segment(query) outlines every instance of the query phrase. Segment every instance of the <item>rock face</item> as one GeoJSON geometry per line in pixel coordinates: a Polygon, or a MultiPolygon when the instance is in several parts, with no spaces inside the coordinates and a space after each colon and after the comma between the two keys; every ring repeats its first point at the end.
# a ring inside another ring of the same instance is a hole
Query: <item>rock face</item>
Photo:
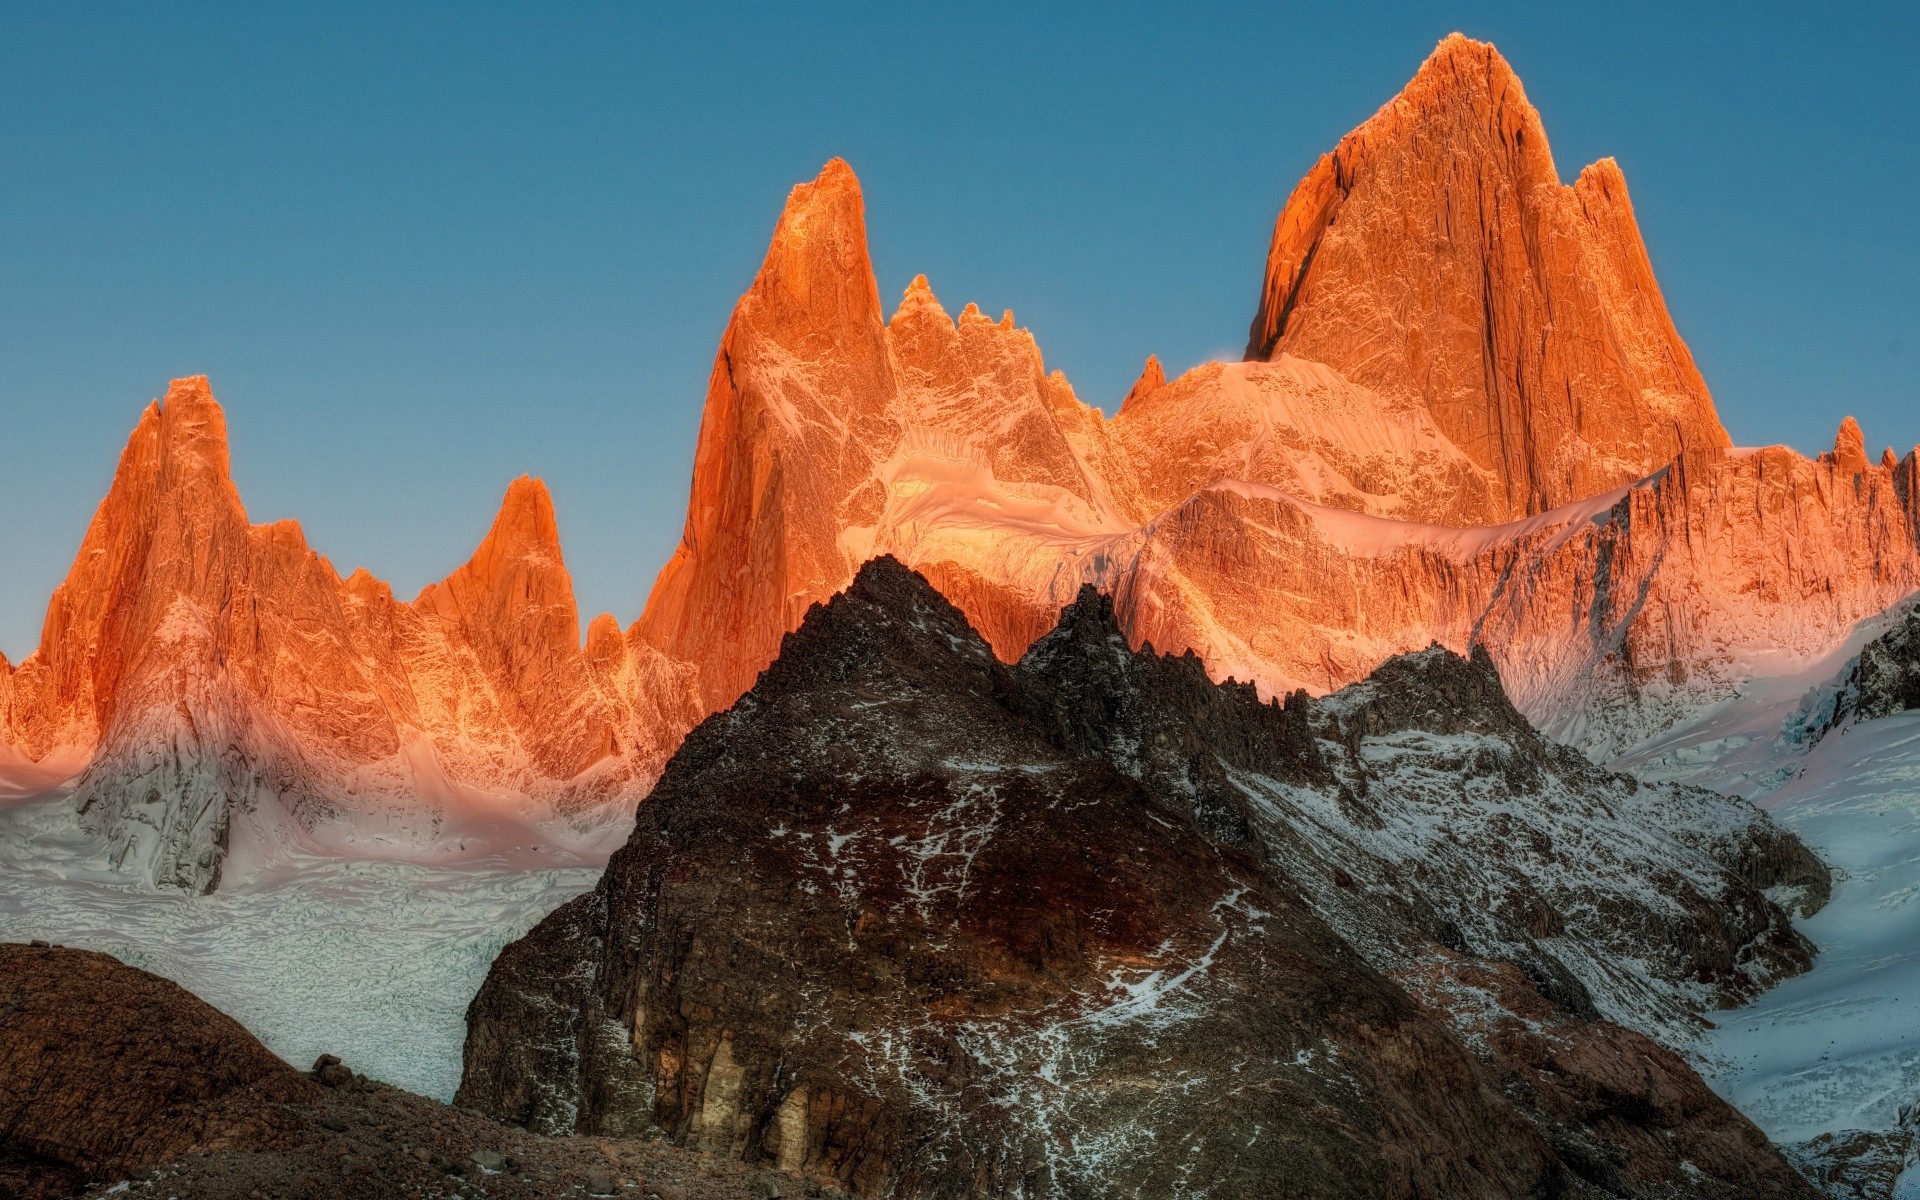
{"type": "Polygon", "coordinates": [[[281,1147],[291,1141],[290,1123],[267,1111],[268,1106],[309,1098],[317,1089],[258,1043],[244,1028],[173,984],[122,965],[106,955],[66,949],[0,944],[0,1077],[8,1082],[0,1091],[0,1192],[27,1200],[78,1193],[89,1180],[112,1180],[137,1167],[197,1151],[281,1147]]]}
{"type": "Polygon", "coordinates": [[[229,476],[225,418],[203,378],[181,379],[143,415],[67,579],[52,597],[39,650],[10,672],[3,697],[6,740],[29,761],[73,756],[86,763],[75,796],[85,818],[112,836],[115,865],[159,884],[203,891],[217,885],[238,825],[252,826],[263,854],[281,840],[320,839],[339,822],[371,824],[394,841],[432,845],[442,824],[457,823],[473,794],[509,787],[528,797],[528,816],[581,817],[611,799],[643,795],[661,759],[694,715],[691,681],[648,647],[602,629],[584,651],[547,491],[535,480],[516,481],[489,536],[467,565],[408,604],[364,571],[344,579],[307,545],[296,522],[251,525],[229,476]]]}
{"type": "Polygon", "coordinates": [[[882,558],[805,619],[749,694],[688,736],[599,886],[503,952],[473,1004],[460,1104],[541,1129],[619,1134],[658,1124],[676,1141],[888,1196],[1169,1195],[1200,1179],[1214,1196],[1270,1196],[1277,1180],[1316,1196],[1808,1196],[1804,1183],[1672,1053],[1599,1015],[1726,1003],[1806,964],[1809,951],[1761,889],[1779,887],[1818,905],[1826,875],[1800,846],[1746,805],[1701,791],[1637,787],[1541,740],[1503,698],[1490,662],[1427,652],[1330,701],[1262,702],[1250,686],[1210,684],[1197,659],[1129,650],[1108,600],[1087,590],[1017,666],[1008,667],[923,577],[882,558]]]}
{"type": "Polygon", "coordinates": [[[868,264],[858,183],[840,162],[791,196],[760,277],[736,311],[716,368],[694,473],[687,531],[638,628],[666,658],[699,664],[703,707],[718,710],[744,690],[809,606],[845,586],[866,556],[889,552],[922,571],[965,612],[1003,660],[1016,659],[1086,582],[1114,595],[1130,643],[1196,650],[1214,678],[1252,679],[1268,696],[1351,684],[1384,659],[1438,641],[1460,652],[1483,641],[1527,716],[1599,757],[1613,753],[1726,696],[1764,660],[1824,654],[1855,625],[1920,586],[1920,498],[1914,458],[1869,464],[1856,428],[1842,449],[1812,461],[1783,448],[1734,452],[1660,300],[1616,169],[1601,163],[1571,189],[1558,184],[1536,115],[1492,48],[1455,37],[1444,43],[1404,93],[1331,155],[1283,213],[1270,266],[1272,336],[1256,339],[1257,361],[1203,365],[1172,380],[1151,360],[1112,420],[1079,402],[1022,331],[969,310],[950,320],[920,278],[883,325],[868,264]],[[1434,282],[1414,295],[1384,294],[1415,279],[1434,282]]]}
{"type": "Polygon", "coordinates": [[[1814,742],[1854,721],[1868,721],[1920,708],[1920,606],[1911,606],[1899,617],[1888,631],[1866,644],[1844,673],[1829,705],[1817,705],[1809,714],[1810,731],[1814,742]]]}
{"type": "Polygon", "coordinates": [[[1265,360],[1283,352],[1322,363],[1393,401],[1416,401],[1430,413],[1443,434],[1495,479],[1492,499],[1509,518],[1531,515],[1637,480],[1686,451],[1715,451],[1729,446],[1704,384],[1666,310],[1637,228],[1623,175],[1611,158],[1587,167],[1571,187],[1561,185],[1540,119],[1511,69],[1493,47],[1454,34],[1441,43],[1403,92],[1323,158],[1295,190],[1277,220],[1247,358],[1265,360]]]}
{"type": "Polygon", "coordinates": [[[1908,612],[1902,623],[1867,646],[1862,652],[1850,682],[1854,713],[1864,721],[1920,708],[1920,608],[1908,612]]]}

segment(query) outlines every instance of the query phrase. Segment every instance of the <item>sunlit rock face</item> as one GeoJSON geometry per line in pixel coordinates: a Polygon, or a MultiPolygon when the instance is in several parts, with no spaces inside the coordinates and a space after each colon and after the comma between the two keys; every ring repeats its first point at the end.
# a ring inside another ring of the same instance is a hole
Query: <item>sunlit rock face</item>
{"type": "Polygon", "coordinates": [[[716,361],[697,449],[686,527],[681,544],[656,583],[638,628],[643,639],[674,658],[696,664],[706,707],[723,707],[744,691],[809,605],[845,585],[860,562],[921,521],[987,533],[1004,524],[1053,528],[1069,536],[1126,528],[1128,487],[1099,413],[1078,403],[1062,376],[1046,374],[1031,334],[968,306],[955,321],[940,306],[923,278],[915,279],[889,322],[883,316],[868,255],[861,190],[848,165],[835,159],[814,182],[793,189],[759,274],[736,308],[716,361]]]}
{"type": "Polygon", "coordinates": [[[6,738],[19,758],[84,762],[74,800],[91,823],[112,836],[115,866],[158,884],[204,891],[217,885],[239,824],[254,830],[248,853],[257,857],[306,840],[321,848],[350,827],[369,840],[368,852],[432,849],[465,820],[487,818],[505,797],[514,817],[581,818],[619,796],[643,794],[659,762],[694,716],[691,682],[648,647],[602,636],[582,650],[575,607],[545,487],[525,478],[510,487],[496,524],[470,562],[408,604],[363,570],[345,579],[307,544],[297,522],[251,525],[229,476],[225,418],[203,378],[181,379],[143,414],[67,579],[52,597],[40,648],[13,671],[7,685],[6,738]]]}
{"type": "MultiPolygon", "coordinates": [[[[1252,680],[1269,694],[1342,687],[1387,657],[1438,641],[1459,651],[1482,638],[1529,716],[1598,755],[1657,731],[1691,706],[1721,698],[1764,659],[1819,652],[1920,584],[1913,459],[1868,462],[1857,427],[1817,462],[1783,449],[1729,451],[1702,388],[1678,426],[1647,417],[1651,383],[1623,401],[1624,372],[1647,357],[1608,358],[1620,372],[1579,365],[1553,392],[1502,390],[1538,464],[1561,463],[1547,433],[1591,450],[1606,432],[1560,424],[1564,399],[1612,416],[1623,438],[1659,428],[1682,430],[1584,459],[1517,501],[1504,458],[1486,456],[1440,403],[1369,372],[1373,386],[1281,347],[1270,361],[1204,364],[1170,381],[1152,359],[1112,419],[1077,400],[1025,331],[965,309],[955,321],[916,278],[890,321],[881,322],[866,253],[858,183],[838,162],[792,195],[760,278],[736,310],[714,378],[695,468],[687,531],[637,629],[669,659],[697,664],[704,707],[721,709],[747,687],[809,604],[835,592],[871,554],[892,553],[924,573],[965,611],[1003,660],[1016,659],[1085,582],[1113,592],[1133,642],[1196,651],[1216,677],[1252,680]],[[1567,502],[1514,522],[1506,517],[1558,498],[1567,502]]],[[[1512,77],[1489,49],[1451,39],[1365,134],[1508,83],[1512,77]]],[[[1418,315],[1369,308],[1378,339],[1404,334],[1418,315]]],[[[1640,309],[1579,292],[1599,320],[1618,321],[1640,309]]],[[[1524,273],[1512,286],[1541,305],[1547,283],[1524,273]]],[[[1465,140],[1460,154],[1493,155],[1485,138],[1465,140]]],[[[1605,329],[1592,335],[1617,349],[1633,339],[1605,329]]],[[[1636,302],[1659,307],[1649,274],[1636,302]]],[[[1595,271],[1568,269],[1585,289],[1595,271]]],[[[1511,320],[1546,320],[1530,307],[1511,320]]]]}
{"type": "MultiPolygon", "coordinates": [[[[1277,220],[1247,357],[1262,361],[1284,353],[1317,361],[1394,401],[1418,403],[1467,457],[1493,475],[1491,502],[1505,517],[1525,517],[1636,480],[1683,452],[1728,446],[1708,392],[1666,310],[1639,234],[1623,175],[1611,158],[1589,165],[1570,187],[1560,183],[1541,121],[1513,72],[1492,46],[1455,35],[1443,41],[1405,90],[1322,159],[1296,189],[1277,220]]],[[[1452,498],[1443,495],[1429,519],[1456,524],[1452,498]]]]}

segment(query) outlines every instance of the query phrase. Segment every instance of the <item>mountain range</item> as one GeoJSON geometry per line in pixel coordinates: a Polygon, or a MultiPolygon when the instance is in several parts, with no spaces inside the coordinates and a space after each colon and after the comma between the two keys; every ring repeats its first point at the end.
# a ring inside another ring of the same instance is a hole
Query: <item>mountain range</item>
{"type": "Polygon", "coordinates": [[[1749,677],[1821,655],[1920,585],[1920,459],[1869,454],[1851,418],[1824,455],[1735,447],[1661,297],[1618,165],[1604,159],[1562,184],[1537,113],[1494,48],[1456,35],[1442,42],[1404,90],[1316,164],[1278,213],[1244,362],[1210,362],[1169,380],[1155,358],[1111,417],[1081,401],[1011,314],[947,313],[921,276],[887,316],[868,256],[862,190],[840,160],[790,194],[762,266],[729,322],[711,373],[682,539],[633,626],[599,615],[582,631],[545,487],[515,480],[488,535],[465,566],[408,601],[362,570],[343,577],[291,521],[252,525],[228,474],[225,417],[204,378],[180,379],[142,415],[31,656],[0,668],[0,765],[72,785],[84,821],[110,838],[116,868],[159,886],[203,891],[261,868],[288,844],[341,853],[450,858],[504,842],[606,848],[690,728],[745,694],[812,606],[849,586],[863,562],[889,554],[927,577],[1007,663],[1019,659],[1088,584],[1109,597],[1128,645],[1195,654],[1208,676],[1250,683],[1265,698],[1339,690],[1408,651],[1481,646],[1526,718],[1603,762],[1738,690],[1749,677]]]}

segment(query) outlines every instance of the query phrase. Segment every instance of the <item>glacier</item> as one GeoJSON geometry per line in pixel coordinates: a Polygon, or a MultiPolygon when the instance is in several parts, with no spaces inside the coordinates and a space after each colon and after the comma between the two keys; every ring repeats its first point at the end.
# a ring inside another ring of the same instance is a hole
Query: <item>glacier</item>
{"type": "Polygon", "coordinates": [[[131,965],[171,979],[247,1026],[270,1050],[303,1069],[328,1052],[370,1077],[446,1101],[459,1084],[466,1007],[497,953],[553,909],[592,886],[601,872],[595,862],[550,860],[509,848],[452,865],[286,852],[273,871],[208,895],[158,892],[110,869],[110,840],[80,827],[65,786],[43,790],[15,773],[0,773],[0,941],[40,940],[108,953],[131,965]]]}

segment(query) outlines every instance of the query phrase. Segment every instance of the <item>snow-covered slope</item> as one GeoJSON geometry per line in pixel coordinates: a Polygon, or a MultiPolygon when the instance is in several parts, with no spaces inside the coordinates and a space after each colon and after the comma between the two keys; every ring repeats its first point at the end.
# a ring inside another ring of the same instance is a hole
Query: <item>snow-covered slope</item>
{"type": "Polygon", "coordinates": [[[364,1074],[431,1096],[450,1099],[458,1080],[466,1006],[498,950],[566,900],[592,886],[600,870],[561,850],[524,843],[522,849],[438,866],[290,852],[253,883],[234,883],[206,896],[154,892],[108,867],[112,840],[79,827],[68,795],[12,773],[0,773],[0,941],[41,940],[102,951],[177,982],[245,1025],[276,1053],[304,1070],[322,1053],[334,1053],[364,1074]]]}
{"type": "MultiPolygon", "coordinates": [[[[1821,912],[1798,924],[1821,950],[1812,969],[1738,1010],[1722,1013],[1693,1049],[1715,1087],[1778,1141],[1804,1144],[1823,1164],[1856,1156],[1909,1154],[1920,1094],[1920,868],[1920,711],[1904,711],[1829,728],[1856,656],[1900,618],[1900,610],[1860,624],[1837,650],[1748,682],[1739,698],[1716,705],[1624,756],[1619,764],[1644,778],[1685,780],[1750,797],[1835,869],[1831,901],[1821,912]],[[1852,1131],[1879,1131],[1881,1141],[1852,1131]]],[[[1903,1185],[1920,1195],[1920,1172],[1903,1185]]]]}

